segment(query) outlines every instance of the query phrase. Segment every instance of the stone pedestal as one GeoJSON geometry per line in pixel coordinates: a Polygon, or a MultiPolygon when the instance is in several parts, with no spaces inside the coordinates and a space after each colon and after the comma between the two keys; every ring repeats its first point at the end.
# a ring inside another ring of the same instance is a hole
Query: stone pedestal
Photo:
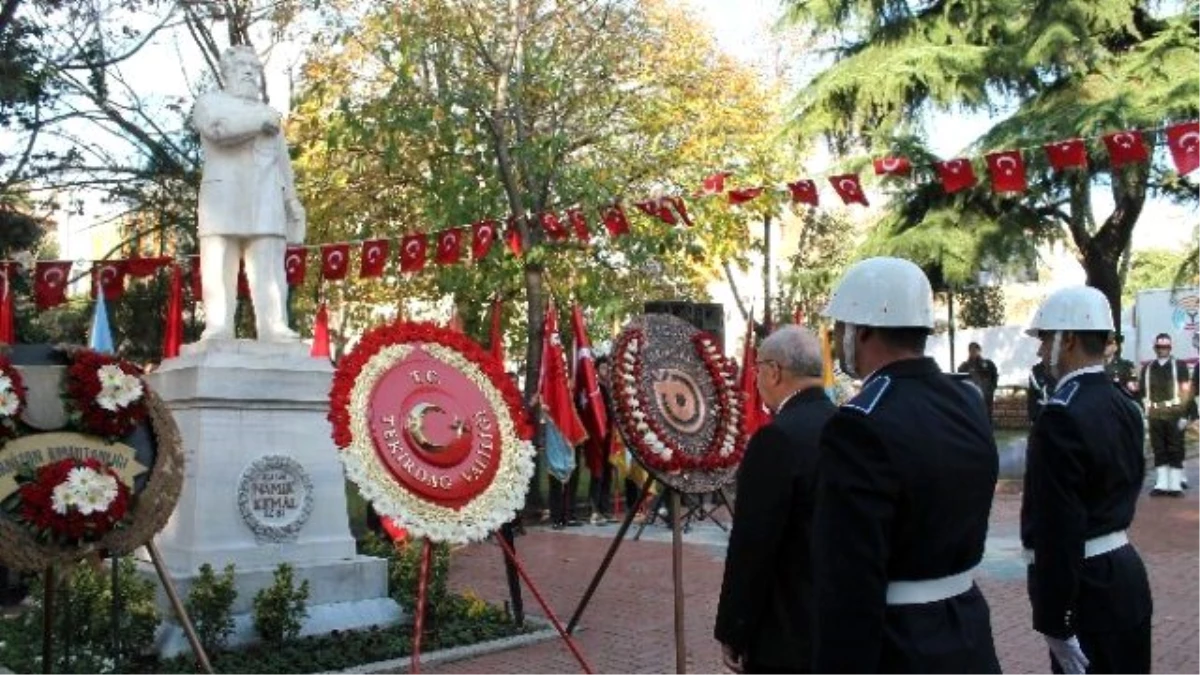
{"type": "MultiPolygon", "coordinates": [[[[174,514],[156,541],[183,598],[203,563],[209,563],[218,574],[229,562],[236,566],[238,596],[234,608],[238,627],[232,644],[253,640],[251,613],[254,593],[271,584],[273,571],[282,562],[295,567],[297,585],[304,578],[310,583],[309,616],[302,635],[394,623],[401,619],[400,607],[387,596],[387,564],[381,559],[357,555],[348,522],[344,477],[326,418],[332,369],[326,360],[311,358],[304,344],[270,344],[243,340],[206,341],[184,347],[181,357],[164,361],[160,369],[148,377],[149,383],[170,407],[179,426],[186,452],[186,480],[174,514]]],[[[164,654],[176,653],[186,647],[177,627],[171,626],[160,646],[164,654]]],[[[164,617],[173,617],[163,598],[164,617]]]]}

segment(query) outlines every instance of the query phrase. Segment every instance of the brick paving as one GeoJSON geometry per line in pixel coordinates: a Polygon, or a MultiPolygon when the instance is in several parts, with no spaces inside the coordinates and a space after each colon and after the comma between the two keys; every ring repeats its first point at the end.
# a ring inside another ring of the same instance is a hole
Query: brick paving
{"type": "MultiPolygon", "coordinates": [[[[641,541],[625,541],[583,618],[577,640],[596,672],[675,672],[670,534],[660,526],[650,528],[641,541]]],[[[1153,644],[1153,673],[1200,673],[1200,587],[1197,574],[1200,531],[1197,461],[1190,460],[1187,467],[1193,489],[1182,499],[1143,497],[1130,535],[1147,563],[1154,597],[1153,644]]],[[[1002,666],[1006,673],[1049,672],[1044,643],[1031,627],[1017,533],[1020,496],[1009,486],[997,492],[985,558],[978,579],[991,607],[993,631],[1002,666]]],[[[564,622],[573,610],[617,530],[615,525],[602,528],[587,527],[556,532],[536,527],[517,540],[519,554],[546,598],[564,622]]],[[[697,526],[685,538],[684,553],[686,620],[687,672],[724,672],[717,645],[711,635],[723,565],[723,533],[711,526],[697,526]]],[[[580,672],[577,664],[560,639],[425,669],[441,673],[549,673],[580,672]]],[[[451,584],[458,589],[469,589],[498,604],[507,598],[500,550],[491,543],[471,545],[456,552],[451,565],[451,584]]],[[[524,593],[527,611],[540,614],[529,592],[524,593]]]]}

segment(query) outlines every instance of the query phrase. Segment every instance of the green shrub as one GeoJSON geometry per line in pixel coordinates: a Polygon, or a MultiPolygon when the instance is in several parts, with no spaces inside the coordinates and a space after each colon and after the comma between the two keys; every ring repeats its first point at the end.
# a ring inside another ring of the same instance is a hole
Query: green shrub
{"type": "Polygon", "coordinates": [[[303,581],[298,589],[295,587],[293,568],[286,563],[279,566],[274,573],[274,581],[272,585],[259,591],[253,599],[254,625],[257,632],[264,641],[273,645],[278,645],[296,638],[308,613],[306,603],[309,596],[309,585],[307,580],[303,581]]]}
{"type": "MultiPolygon", "coordinates": [[[[410,615],[415,612],[420,565],[421,551],[424,544],[420,541],[409,541],[397,547],[389,540],[369,533],[364,536],[360,544],[360,553],[387,559],[389,572],[389,593],[410,615]]],[[[448,579],[450,559],[450,546],[444,543],[434,545],[426,594],[426,606],[425,617],[430,620],[438,615],[448,596],[448,579]]]]}
{"type": "Polygon", "coordinates": [[[210,564],[206,563],[200,566],[200,573],[189,591],[185,605],[198,637],[205,650],[210,653],[223,648],[234,628],[232,608],[237,596],[235,581],[235,568],[232,563],[227,565],[220,577],[215,574],[210,564]]]}

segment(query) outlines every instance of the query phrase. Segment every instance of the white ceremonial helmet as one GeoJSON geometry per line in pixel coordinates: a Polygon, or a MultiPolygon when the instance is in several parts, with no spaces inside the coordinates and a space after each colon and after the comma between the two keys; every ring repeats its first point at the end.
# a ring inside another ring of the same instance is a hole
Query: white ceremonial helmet
{"type": "Polygon", "coordinates": [[[910,261],[893,257],[874,257],[856,263],[847,271],[833,293],[823,315],[845,325],[842,337],[842,368],[845,373],[856,378],[855,340],[858,326],[893,328],[921,328],[932,330],[934,326],[932,289],[927,277],[919,267],[910,261]]]}
{"type": "Polygon", "coordinates": [[[1053,331],[1104,331],[1111,332],[1115,331],[1110,304],[1106,296],[1095,288],[1083,285],[1064,287],[1053,293],[1045,299],[1035,314],[1025,334],[1037,338],[1039,333],[1053,331]]]}
{"type": "Polygon", "coordinates": [[[910,261],[892,257],[875,257],[858,262],[848,270],[834,291],[823,315],[837,321],[860,326],[933,329],[934,325],[932,290],[928,278],[918,266],[910,261]]]}

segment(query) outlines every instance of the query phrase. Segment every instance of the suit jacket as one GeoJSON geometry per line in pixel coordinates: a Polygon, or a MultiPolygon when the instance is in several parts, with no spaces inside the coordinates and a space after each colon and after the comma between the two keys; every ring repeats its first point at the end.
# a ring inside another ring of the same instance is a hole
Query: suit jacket
{"type": "Polygon", "coordinates": [[[781,672],[811,670],[811,632],[812,596],[809,544],[813,506],[812,491],[821,430],[834,412],[834,407],[819,386],[795,394],[769,423],[752,436],[739,470],[735,514],[728,548],[714,635],[717,640],[734,648],[752,665],[781,672]]]}
{"type": "Polygon", "coordinates": [[[297,243],[304,241],[303,218],[296,195],[287,147],[281,132],[273,135],[262,134],[263,123],[279,121],[277,115],[266,103],[239,98],[220,90],[203,94],[195,104],[192,121],[200,136],[204,160],[198,207],[198,236],[280,236],[297,243]]]}

